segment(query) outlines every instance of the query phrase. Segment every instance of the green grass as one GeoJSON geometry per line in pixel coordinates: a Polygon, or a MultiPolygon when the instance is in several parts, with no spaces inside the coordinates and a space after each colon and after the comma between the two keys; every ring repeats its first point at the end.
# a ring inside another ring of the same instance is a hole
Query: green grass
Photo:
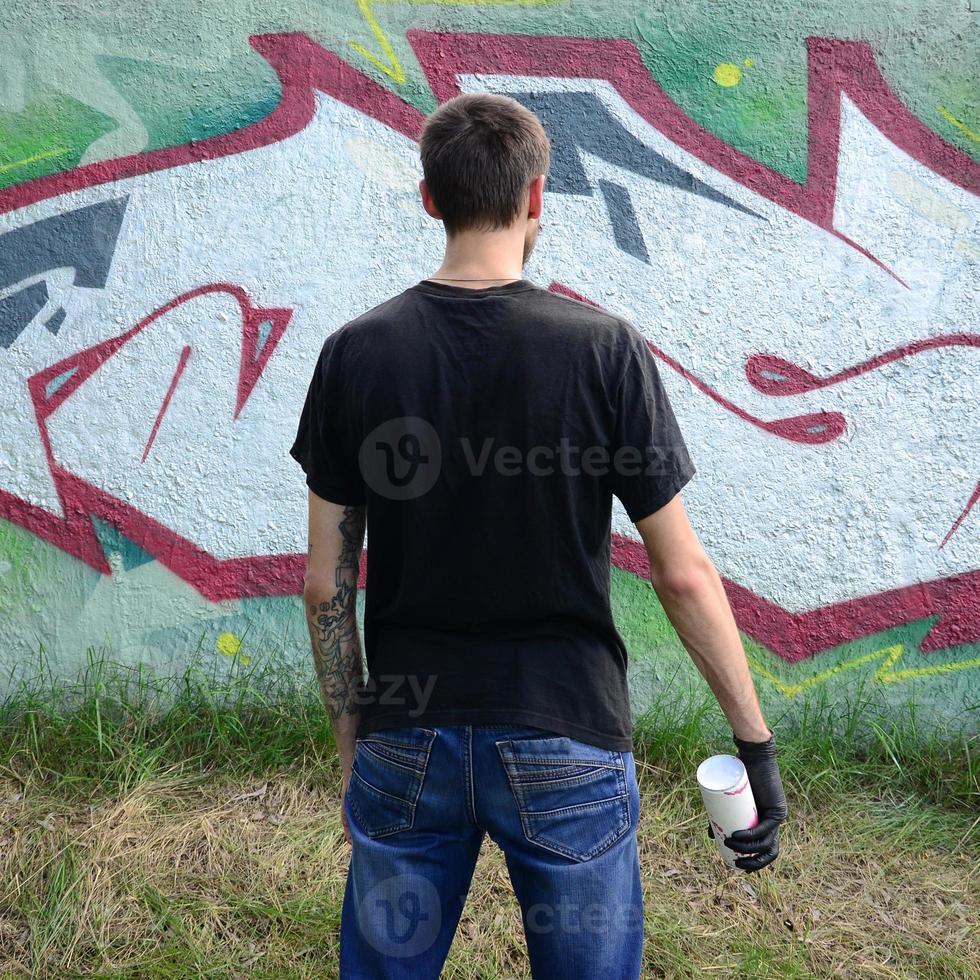
{"type": "MultiPolygon", "coordinates": [[[[243,776],[293,766],[333,764],[332,735],[310,672],[300,676],[269,659],[227,671],[222,660],[199,661],[174,678],[157,678],[142,665],[132,667],[105,660],[89,650],[86,666],[72,682],[60,681],[43,669],[0,703],[0,765],[16,770],[19,765],[41,782],[57,780],[62,794],[84,796],[97,789],[119,793],[176,770],[199,769],[243,776]]],[[[829,702],[819,689],[796,706],[796,713],[780,721],[770,710],[766,712],[778,742],[782,764],[795,772],[805,794],[825,797],[851,785],[886,783],[895,791],[917,793],[934,805],[971,810],[980,800],[980,735],[918,729],[915,703],[887,713],[858,687],[845,702],[829,702]]],[[[708,749],[718,750],[719,732],[730,732],[707,686],[685,678],[663,686],[660,695],[636,721],[638,750],[689,766],[708,749]]]]}
{"type": "MultiPolygon", "coordinates": [[[[347,852],[339,829],[338,773],[329,725],[311,674],[257,657],[250,665],[202,660],[174,679],[113,663],[90,651],[85,667],[71,683],[55,678],[40,659],[35,675],[0,704],[0,977],[335,977],[336,942],[347,852]]],[[[705,755],[734,750],[720,711],[703,683],[665,683],[637,723],[635,752],[643,799],[640,836],[647,904],[646,976],[683,977],[980,977],[980,954],[971,938],[980,927],[978,735],[919,728],[914,703],[891,715],[857,691],[843,703],[809,691],[782,722],[766,712],[777,738],[790,811],[777,864],[760,875],[729,875],[711,848],[692,773],[705,755]]],[[[458,978],[527,976],[518,912],[499,852],[486,847],[445,975],[458,978]]]]}

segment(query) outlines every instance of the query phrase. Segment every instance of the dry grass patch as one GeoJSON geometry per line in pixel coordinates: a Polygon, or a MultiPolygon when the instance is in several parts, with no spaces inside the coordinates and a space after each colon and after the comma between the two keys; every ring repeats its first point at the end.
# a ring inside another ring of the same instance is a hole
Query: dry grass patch
{"type": "MultiPolygon", "coordinates": [[[[338,928],[348,850],[341,833],[334,775],[290,771],[244,781],[203,774],[160,776],[113,797],[72,804],[57,787],[23,789],[15,779],[0,783],[0,973],[5,976],[192,977],[336,977],[338,928]]],[[[950,978],[980,977],[978,857],[969,815],[944,813],[912,800],[899,801],[865,790],[818,805],[795,799],[776,867],[752,876],[726,871],[707,837],[700,805],[678,768],[638,757],[643,803],[639,838],[646,885],[646,976],[950,978]]],[[[518,910],[500,853],[486,841],[445,976],[457,978],[503,978],[528,976],[518,910]]]]}

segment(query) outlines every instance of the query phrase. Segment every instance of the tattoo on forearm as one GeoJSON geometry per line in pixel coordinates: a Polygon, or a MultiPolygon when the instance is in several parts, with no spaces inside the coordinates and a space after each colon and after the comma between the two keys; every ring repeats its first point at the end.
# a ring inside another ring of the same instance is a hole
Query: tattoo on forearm
{"type": "Polygon", "coordinates": [[[308,617],[316,672],[328,713],[333,720],[358,712],[355,693],[361,680],[362,658],[356,619],[356,598],[359,563],[365,524],[365,508],[361,506],[347,506],[339,526],[342,538],[342,547],[337,563],[335,579],[337,590],[330,600],[308,605],[308,617]]]}

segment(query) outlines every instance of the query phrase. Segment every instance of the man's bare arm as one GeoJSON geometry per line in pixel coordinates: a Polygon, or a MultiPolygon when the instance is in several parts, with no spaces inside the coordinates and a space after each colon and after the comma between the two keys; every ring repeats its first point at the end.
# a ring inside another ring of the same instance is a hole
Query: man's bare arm
{"type": "Polygon", "coordinates": [[[721,579],[694,532],[678,493],[667,505],[636,523],[649,557],[651,582],[667,615],[691,658],[708,683],[736,736],[747,741],[766,741],[772,733],[764,720],[739,634],[721,579]]]}
{"type": "MultiPolygon", "coordinates": [[[[750,828],[733,831],[724,840],[725,845],[740,855],[734,865],[747,873],[757,872],[772,863],[779,854],[779,825],[787,819],[788,811],[776,757],[775,737],[763,717],[738,631],[720,577],[694,533],[678,493],[669,503],[637,523],[649,557],[651,582],[689,655],[710,686],[730,724],[757,804],[759,820],[750,828]]],[[[708,834],[713,837],[715,831],[708,825],[708,834]]]]}
{"type": "Polygon", "coordinates": [[[356,620],[356,599],[359,564],[365,529],[365,506],[346,506],[324,500],[310,490],[309,495],[309,554],[304,586],[304,598],[315,667],[325,706],[330,717],[342,767],[344,789],[350,776],[359,712],[356,694],[362,677],[362,648],[356,620]]]}

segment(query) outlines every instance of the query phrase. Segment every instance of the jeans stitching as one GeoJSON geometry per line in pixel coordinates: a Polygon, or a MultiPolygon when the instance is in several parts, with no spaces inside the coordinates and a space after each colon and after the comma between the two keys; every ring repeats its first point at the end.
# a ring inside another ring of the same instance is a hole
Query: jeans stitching
{"type": "MultiPolygon", "coordinates": [[[[597,807],[620,801],[620,812],[616,827],[589,850],[583,851],[548,842],[532,832],[529,826],[529,820],[539,814],[529,809],[525,792],[525,788],[542,785],[516,779],[511,763],[514,758],[511,740],[505,739],[495,741],[510,789],[515,800],[523,833],[528,842],[556,854],[581,862],[593,859],[624,837],[631,827],[630,807],[625,777],[625,760],[619,752],[622,765],[610,764],[604,766],[591,759],[589,763],[615,772],[618,787],[624,791],[613,797],[540,812],[546,814],[597,807]],[[625,804],[625,822],[622,812],[625,804]]],[[[556,760],[549,758],[540,760],[549,763],[556,760]]],[[[522,761],[531,761],[525,757],[522,761]]]]}
{"type": "Polygon", "coordinates": [[[394,766],[398,768],[417,775],[421,775],[422,771],[415,766],[407,764],[402,760],[397,760],[391,757],[387,756],[365,744],[363,747],[365,751],[383,763],[394,766]]]}
{"type": "Polygon", "coordinates": [[[621,777],[621,785],[624,791],[626,797],[627,817],[627,826],[632,826],[632,818],[630,798],[630,788],[627,782],[626,775],[625,758],[623,757],[624,768],[621,777]]]}
{"type": "MultiPolygon", "coordinates": [[[[392,748],[407,752],[413,752],[422,751],[424,746],[425,742],[417,743],[400,742],[396,740],[385,737],[378,737],[371,733],[358,737],[359,741],[380,743],[392,748]]],[[[428,729],[420,729],[426,736],[429,742],[435,734],[434,730],[428,729]]]]}
{"type": "Polygon", "coordinates": [[[574,763],[566,767],[567,772],[560,769],[547,769],[530,772],[521,772],[513,766],[508,767],[512,775],[517,782],[530,784],[541,783],[566,783],[570,785],[584,781],[589,776],[604,776],[610,772],[619,772],[619,766],[584,766],[579,763],[574,763]]]}
{"type": "Polygon", "coordinates": [[[372,839],[400,831],[411,829],[414,823],[415,805],[411,801],[380,790],[354,770],[352,774],[352,782],[354,777],[373,791],[381,796],[391,799],[407,809],[404,811],[405,815],[398,823],[391,823],[369,831],[365,822],[363,813],[357,804],[355,796],[351,796],[349,800],[351,808],[362,825],[365,834],[372,839]]]}
{"type": "Polygon", "coordinates": [[[424,760],[419,774],[418,785],[414,799],[412,803],[413,812],[412,817],[412,825],[414,825],[415,808],[419,799],[427,771],[432,748],[436,737],[436,732],[432,731],[427,743],[424,760]]]}
{"type": "MultiPolygon", "coordinates": [[[[374,740],[401,747],[418,748],[425,744],[425,739],[417,743],[406,742],[378,733],[401,730],[401,728],[384,728],[369,732],[357,737],[366,740],[374,740]]],[[[410,726],[416,731],[422,733],[430,739],[436,734],[434,730],[429,728],[418,726],[410,726]]]]}
{"type": "MultiPolygon", "coordinates": [[[[550,851],[584,862],[596,857],[623,837],[628,831],[630,826],[628,816],[625,822],[620,818],[618,825],[588,851],[582,851],[544,840],[540,836],[531,832],[528,828],[523,811],[519,811],[523,829],[528,840],[541,847],[550,851]]],[[[600,802],[607,803],[623,799],[617,796],[600,802]]],[[[629,811],[628,799],[626,805],[627,815],[629,811]]],[[[590,806],[593,804],[584,804],[581,806],[590,806]]],[[[532,816],[537,814],[530,813],[527,815],[532,816]]]]}
{"type": "Polygon", "coordinates": [[[466,726],[467,734],[467,752],[465,764],[467,805],[471,821],[476,827],[477,821],[475,809],[475,803],[473,774],[472,751],[473,731],[472,726],[466,726]]]}
{"type": "Polygon", "coordinates": [[[618,795],[604,798],[600,800],[592,800],[580,803],[544,810],[527,810],[529,816],[543,816],[598,807],[602,805],[626,799],[627,794],[616,794],[618,795]]]}
{"type": "Polygon", "coordinates": [[[558,756],[527,756],[514,754],[513,760],[514,765],[551,763],[585,765],[613,769],[624,769],[624,765],[613,762],[603,762],[595,759],[558,756]]]}
{"type": "MultiPolygon", "coordinates": [[[[390,824],[369,833],[365,826],[364,831],[367,836],[373,839],[410,830],[414,827],[417,805],[427,771],[431,751],[437,732],[431,731],[431,737],[428,738],[420,771],[410,770],[406,767],[401,767],[404,771],[413,773],[413,781],[416,785],[414,797],[410,800],[391,794],[379,789],[353,769],[352,776],[354,776],[373,791],[406,806],[408,810],[404,820],[396,824],[390,824]]],[[[364,819],[357,806],[355,798],[351,797],[349,801],[352,811],[359,816],[359,822],[363,825],[364,819]]],[[[428,735],[431,730],[425,730],[428,735]]]]}

